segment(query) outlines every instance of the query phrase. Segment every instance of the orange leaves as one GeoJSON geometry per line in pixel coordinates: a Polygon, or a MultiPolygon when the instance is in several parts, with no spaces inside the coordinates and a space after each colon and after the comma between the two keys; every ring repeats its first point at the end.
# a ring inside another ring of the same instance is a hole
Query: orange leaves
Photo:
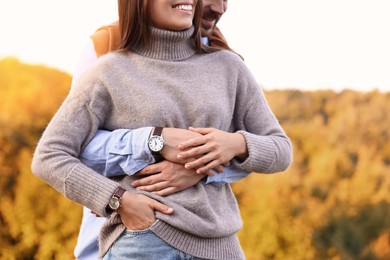
{"type": "MultiPolygon", "coordinates": [[[[362,93],[345,90],[339,93],[328,91],[303,92],[298,90],[265,92],[271,107],[292,141],[294,150],[294,163],[287,172],[270,175],[255,174],[233,185],[244,221],[244,227],[239,236],[248,260],[275,259],[362,259],[368,256],[375,256],[379,259],[389,259],[390,198],[390,93],[376,92],[362,93]]],[[[58,258],[71,259],[80,223],[81,208],[63,197],[30,173],[31,156],[41,132],[60,105],[70,87],[70,76],[50,68],[21,64],[17,60],[10,58],[0,61],[0,187],[1,192],[0,217],[0,238],[1,244],[0,259],[41,259],[58,258]]]]}

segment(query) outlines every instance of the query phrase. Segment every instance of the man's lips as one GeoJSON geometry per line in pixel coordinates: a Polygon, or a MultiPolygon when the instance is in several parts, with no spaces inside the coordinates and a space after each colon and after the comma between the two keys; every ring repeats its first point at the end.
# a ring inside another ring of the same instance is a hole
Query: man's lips
{"type": "Polygon", "coordinates": [[[203,19],[209,21],[216,21],[217,19],[216,15],[215,15],[211,13],[205,13],[202,18],[203,19]]]}
{"type": "Polygon", "coordinates": [[[214,26],[217,22],[220,16],[210,10],[206,10],[203,15],[202,18],[202,22],[205,26],[207,24],[209,26],[214,26]]]}
{"type": "Polygon", "coordinates": [[[202,19],[208,21],[213,22],[217,19],[214,18],[202,17],[202,19]]]}
{"type": "Polygon", "coordinates": [[[202,24],[203,28],[208,29],[209,29],[215,26],[217,20],[216,19],[213,15],[213,17],[207,16],[203,16],[202,19],[202,24]]]}

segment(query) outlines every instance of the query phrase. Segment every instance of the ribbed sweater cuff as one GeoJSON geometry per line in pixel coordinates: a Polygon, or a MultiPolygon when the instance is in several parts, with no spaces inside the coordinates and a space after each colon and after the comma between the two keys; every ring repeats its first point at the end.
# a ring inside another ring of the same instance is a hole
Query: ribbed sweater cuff
{"type": "Polygon", "coordinates": [[[105,177],[94,172],[89,168],[81,164],[77,164],[69,174],[65,180],[64,185],[65,197],[69,198],[69,199],[81,204],[92,210],[94,212],[102,216],[108,216],[106,209],[108,202],[115,190],[119,187],[119,183],[113,181],[105,177]]]}
{"type": "Polygon", "coordinates": [[[245,161],[241,162],[235,159],[232,162],[233,165],[239,168],[250,171],[255,171],[261,173],[269,173],[276,159],[276,148],[273,140],[265,136],[260,136],[243,131],[236,132],[242,134],[245,138],[248,150],[248,157],[245,161]]]}

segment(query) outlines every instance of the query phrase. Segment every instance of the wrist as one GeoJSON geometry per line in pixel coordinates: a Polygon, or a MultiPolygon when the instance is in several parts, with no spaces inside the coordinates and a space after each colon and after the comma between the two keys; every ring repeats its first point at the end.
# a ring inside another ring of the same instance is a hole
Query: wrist
{"type": "Polygon", "coordinates": [[[171,162],[183,164],[183,162],[177,159],[177,155],[179,154],[178,144],[182,141],[183,137],[181,135],[180,131],[182,131],[182,129],[168,128],[163,128],[162,135],[163,135],[165,144],[163,150],[162,148],[161,154],[163,158],[171,162]]]}
{"type": "Polygon", "coordinates": [[[156,162],[159,162],[163,160],[162,151],[165,145],[165,142],[163,136],[163,127],[155,127],[151,132],[148,142],[148,146],[150,151],[156,162]]]}
{"type": "Polygon", "coordinates": [[[116,211],[121,208],[122,204],[122,198],[124,195],[126,191],[126,190],[120,187],[118,187],[113,194],[109,201],[108,206],[107,204],[107,209],[109,212],[113,212],[116,211]]]}
{"type": "Polygon", "coordinates": [[[242,161],[246,160],[248,156],[248,151],[247,147],[246,140],[243,134],[239,133],[234,133],[235,137],[236,135],[237,145],[237,152],[235,155],[235,157],[242,161]]]}
{"type": "Polygon", "coordinates": [[[130,192],[125,192],[122,197],[121,202],[121,207],[120,207],[115,211],[120,215],[125,211],[126,205],[126,199],[127,201],[130,195],[130,197],[134,194],[130,192]]]}

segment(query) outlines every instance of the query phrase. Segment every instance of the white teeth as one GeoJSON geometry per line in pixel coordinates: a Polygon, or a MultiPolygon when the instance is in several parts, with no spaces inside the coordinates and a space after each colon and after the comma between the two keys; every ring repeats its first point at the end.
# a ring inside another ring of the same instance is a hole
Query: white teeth
{"type": "Polygon", "coordinates": [[[188,11],[192,11],[192,5],[178,5],[173,8],[175,9],[188,11]]]}

